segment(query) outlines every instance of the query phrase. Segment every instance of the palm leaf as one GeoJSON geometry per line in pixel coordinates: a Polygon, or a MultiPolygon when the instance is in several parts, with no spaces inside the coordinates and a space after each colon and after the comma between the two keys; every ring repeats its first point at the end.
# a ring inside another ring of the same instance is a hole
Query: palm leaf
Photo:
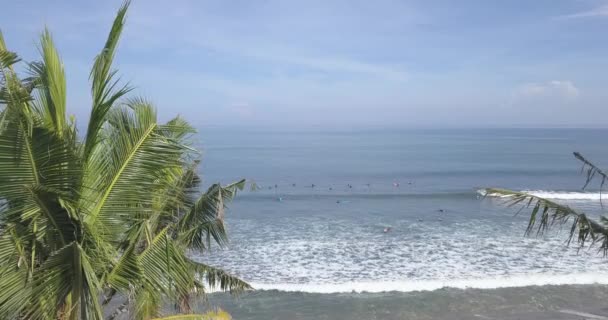
{"type": "Polygon", "coordinates": [[[188,262],[192,266],[198,275],[200,277],[206,281],[208,288],[213,290],[218,288],[223,291],[229,291],[232,293],[240,293],[240,292],[253,289],[248,283],[234,276],[223,270],[189,259],[188,262]]]}
{"type": "Polygon", "coordinates": [[[212,238],[218,245],[222,246],[227,243],[227,238],[224,223],[224,212],[226,203],[234,198],[238,190],[243,190],[245,183],[245,179],[223,187],[219,184],[214,184],[203,194],[195,201],[193,206],[179,219],[178,225],[180,236],[179,240],[190,249],[204,250],[209,247],[212,238]]]}
{"type": "Polygon", "coordinates": [[[12,67],[12,66],[20,61],[20,59],[16,53],[8,51],[6,44],[4,40],[3,34],[0,29],[0,69],[7,69],[12,67]]]}
{"type": "Polygon", "coordinates": [[[595,177],[599,177],[600,181],[600,191],[608,178],[608,176],[603,171],[588,160],[578,152],[574,152],[574,157],[579,160],[584,164],[581,169],[581,173],[586,171],[586,180],[583,188],[584,190],[595,177]]]}
{"type": "Polygon", "coordinates": [[[158,290],[171,297],[177,297],[181,292],[188,291],[193,287],[193,278],[191,269],[189,269],[182,251],[176,248],[173,242],[169,237],[167,233],[168,229],[163,229],[153,240],[149,245],[141,254],[139,258],[139,262],[142,272],[148,283],[158,290]]]}
{"type": "Polygon", "coordinates": [[[172,168],[180,168],[184,166],[183,154],[188,152],[188,148],[164,137],[158,132],[165,127],[156,123],[156,113],[150,104],[138,104],[134,109],[124,108],[114,110],[111,115],[107,132],[108,139],[98,146],[87,164],[89,174],[84,181],[84,189],[88,191],[82,200],[90,205],[88,218],[91,222],[96,221],[100,227],[108,231],[107,235],[115,240],[120,240],[130,226],[150,217],[153,212],[155,199],[149,195],[160,188],[159,184],[164,181],[164,173],[172,168]]]}
{"type": "Polygon", "coordinates": [[[86,256],[77,243],[71,242],[56,252],[41,266],[41,270],[34,279],[32,293],[32,303],[36,305],[36,308],[28,310],[28,319],[47,319],[52,318],[60,312],[71,314],[78,314],[82,308],[85,312],[79,313],[93,319],[103,319],[98,302],[100,291],[99,285],[86,256]],[[64,301],[69,298],[73,307],[65,306],[64,301]]]}
{"type": "Polygon", "coordinates": [[[91,112],[85,143],[85,159],[90,154],[98,142],[99,131],[105,121],[106,114],[118,99],[128,93],[132,89],[127,86],[117,88],[119,80],[115,80],[116,71],[112,71],[112,64],[120,36],[125,23],[126,13],[130,4],[130,0],[126,0],[122,5],[117,14],[103,49],[97,56],[92,70],[90,76],[92,83],[93,106],[91,112]]]}
{"type": "Polygon", "coordinates": [[[600,248],[606,255],[608,252],[608,230],[605,224],[600,223],[590,218],[585,214],[565,205],[527,193],[495,188],[489,188],[485,190],[487,196],[501,196],[504,202],[509,206],[522,205],[521,209],[532,208],[528,225],[526,229],[526,235],[530,235],[534,233],[537,235],[542,235],[552,227],[556,225],[563,225],[571,222],[570,232],[568,242],[569,244],[576,237],[577,242],[581,247],[589,242],[592,244],[600,243],[600,248]]]}
{"type": "Polygon", "coordinates": [[[113,290],[129,291],[132,285],[141,281],[143,274],[139,264],[138,256],[136,253],[136,241],[126,250],[121,254],[120,258],[113,267],[107,278],[107,282],[113,290]]]}
{"type": "MultiPolygon", "coordinates": [[[[150,319],[161,315],[163,305],[170,301],[179,313],[191,313],[191,299],[205,294],[206,287],[236,292],[251,288],[245,282],[221,270],[190,260],[187,255],[188,249],[207,248],[213,238],[220,245],[228,241],[223,218],[226,205],[244,185],[244,181],[225,186],[216,184],[200,196],[200,179],[197,172],[199,154],[190,146],[190,137],[195,131],[184,119],[177,117],[164,124],[158,123],[155,108],[144,99],[121,99],[131,88],[120,85],[112,65],[129,4],[128,0],[119,10],[103,49],[96,58],[90,75],[93,105],[86,134],[81,141],[74,116],[66,120],[66,81],[63,66],[48,30],[42,34],[40,42],[41,62],[28,63],[29,77],[21,78],[14,67],[20,60],[17,55],[8,51],[0,33],[0,289],[0,318],[20,319],[101,319],[113,297],[123,298],[119,311],[106,312],[112,319],[127,308],[132,319],[150,319]]],[[[188,320],[195,315],[184,315],[188,320]]]]}
{"type": "MultiPolygon", "coordinates": [[[[17,259],[5,260],[0,265],[0,288],[3,288],[0,291],[0,314],[7,319],[16,319],[27,310],[27,306],[24,302],[30,300],[31,290],[31,284],[29,281],[29,275],[27,266],[24,264],[19,264],[19,257],[14,257],[17,259]]],[[[3,246],[2,250],[6,250],[7,248],[3,246]]],[[[5,245],[3,242],[1,245],[5,245]]]]}
{"type": "Polygon", "coordinates": [[[33,64],[30,65],[35,78],[34,82],[39,83],[38,88],[39,93],[37,101],[41,104],[38,109],[44,116],[47,126],[55,131],[57,135],[62,136],[66,127],[66,83],[64,69],[58,53],[54,46],[50,32],[47,30],[41,35],[40,49],[43,59],[43,63],[33,64]]]}

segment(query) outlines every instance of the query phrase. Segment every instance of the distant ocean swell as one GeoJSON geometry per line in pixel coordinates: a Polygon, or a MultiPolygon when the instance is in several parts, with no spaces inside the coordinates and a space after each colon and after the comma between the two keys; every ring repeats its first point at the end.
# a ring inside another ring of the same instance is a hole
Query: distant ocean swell
{"type": "Polygon", "coordinates": [[[353,191],[344,191],[334,190],[330,192],[325,191],[315,192],[310,190],[307,192],[265,192],[251,192],[240,195],[237,199],[254,200],[266,201],[267,200],[310,200],[311,197],[319,199],[330,199],[334,198],[339,199],[343,198],[360,199],[376,199],[389,198],[391,199],[400,198],[470,198],[474,199],[480,196],[473,191],[455,192],[438,192],[440,193],[430,192],[426,193],[420,192],[415,193],[401,192],[353,191]]]}

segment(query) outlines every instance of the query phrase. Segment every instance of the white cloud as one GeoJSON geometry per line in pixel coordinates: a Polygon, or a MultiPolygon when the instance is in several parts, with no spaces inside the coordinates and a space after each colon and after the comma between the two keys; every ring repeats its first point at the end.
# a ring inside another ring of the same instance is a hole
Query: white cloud
{"type": "Polygon", "coordinates": [[[544,83],[528,83],[519,87],[517,91],[517,96],[521,98],[557,98],[572,99],[577,97],[580,95],[580,91],[571,80],[552,80],[544,83]]]}
{"type": "Polygon", "coordinates": [[[580,18],[597,17],[608,17],[608,4],[604,4],[604,5],[599,6],[590,10],[580,12],[572,14],[562,16],[559,18],[570,19],[580,18]]]}
{"type": "MultiPolygon", "coordinates": [[[[151,5],[147,2],[135,2],[129,21],[126,46],[133,44],[151,50],[174,50],[178,48],[187,48],[196,52],[210,52],[217,55],[222,55],[231,60],[251,64],[267,64],[269,68],[285,70],[297,69],[343,76],[339,73],[347,73],[351,76],[373,77],[390,81],[403,81],[408,79],[408,73],[404,65],[369,58],[368,49],[379,44],[375,41],[398,28],[404,28],[425,21],[416,14],[412,8],[394,0],[379,1],[385,5],[360,1],[355,6],[353,1],[329,1],[315,0],[298,3],[271,0],[242,10],[229,5],[217,6],[212,2],[194,1],[185,6],[177,7],[163,1],[151,5]]],[[[394,49],[395,44],[391,42],[377,49],[378,52],[394,49]]]]}

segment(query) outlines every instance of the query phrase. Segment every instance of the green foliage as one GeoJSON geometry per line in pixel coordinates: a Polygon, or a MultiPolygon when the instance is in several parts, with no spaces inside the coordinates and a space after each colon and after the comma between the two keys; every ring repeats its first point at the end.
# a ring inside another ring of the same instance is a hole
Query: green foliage
{"type": "MultiPolygon", "coordinates": [[[[131,88],[120,85],[112,63],[129,4],[128,0],[119,10],[105,45],[95,61],[91,74],[93,105],[85,137],[80,140],[74,119],[66,119],[66,85],[64,68],[49,31],[42,33],[39,48],[43,60],[29,64],[29,77],[21,78],[13,68],[21,59],[8,50],[0,33],[0,314],[3,319],[101,319],[116,312],[108,309],[114,299],[126,309],[132,319],[150,319],[163,316],[163,305],[172,304],[179,313],[191,313],[191,299],[205,294],[206,288],[237,292],[251,288],[248,284],[221,270],[193,260],[186,254],[191,250],[207,250],[212,243],[223,245],[227,240],[223,217],[226,204],[244,187],[245,180],[224,186],[216,184],[200,195],[199,188],[201,181],[197,174],[198,153],[189,146],[189,139],[195,131],[187,122],[178,117],[166,123],[158,123],[154,106],[142,98],[124,98],[131,88]]],[[[212,314],[175,316],[170,319],[207,319],[226,318],[227,314],[221,312],[212,314]]]]}
{"type": "MultiPolygon", "coordinates": [[[[574,238],[581,248],[587,244],[593,245],[597,244],[604,255],[608,255],[608,218],[602,216],[597,220],[588,217],[585,213],[563,204],[530,194],[528,193],[496,188],[487,188],[485,191],[486,196],[497,196],[504,200],[505,204],[511,207],[516,206],[521,207],[518,213],[525,209],[530,209],[531,214],[529,220],[525,233],[527,235],[535,234],[540,235],[546,232],[552,227],[566,224],[570,224],[569,231],[569,237],[567,243],[570,244],[574,238]]],[[[607,178],[606,174],[591,162],[584,157],[579,152],[574,152],[574,157],[584,163],[581,172],[586,172],[586,179],[583,189],[587,187],[594,178],[600,179],[600,192],[607,178]]]]}

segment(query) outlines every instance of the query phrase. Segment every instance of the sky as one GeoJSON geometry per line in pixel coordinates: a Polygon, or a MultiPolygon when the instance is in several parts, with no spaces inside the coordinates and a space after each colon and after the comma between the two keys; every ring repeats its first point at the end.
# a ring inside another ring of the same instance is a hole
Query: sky
{"type": "MultiPolygon", "coordinates": [[[[395,127],[608,127],[608,90],[604,87],[608,82],[608,0],[461,0],[457,1],[331,0],[185,1],[133,0],[115,63],[123,80],[136,88],[133,93],[154,102],[163,121],[179,114],[199,127],[332,128],[395,127]]],[[[37,42],[45,26],[50,29],[65,65],[68,85],[68,111],[85,122],[91,107],[88,76],[93,59],[102,46],[120,1],[7,1],[0,12],[0,26],[9,47],[27,61],[38,60],[37,42]]]]}

